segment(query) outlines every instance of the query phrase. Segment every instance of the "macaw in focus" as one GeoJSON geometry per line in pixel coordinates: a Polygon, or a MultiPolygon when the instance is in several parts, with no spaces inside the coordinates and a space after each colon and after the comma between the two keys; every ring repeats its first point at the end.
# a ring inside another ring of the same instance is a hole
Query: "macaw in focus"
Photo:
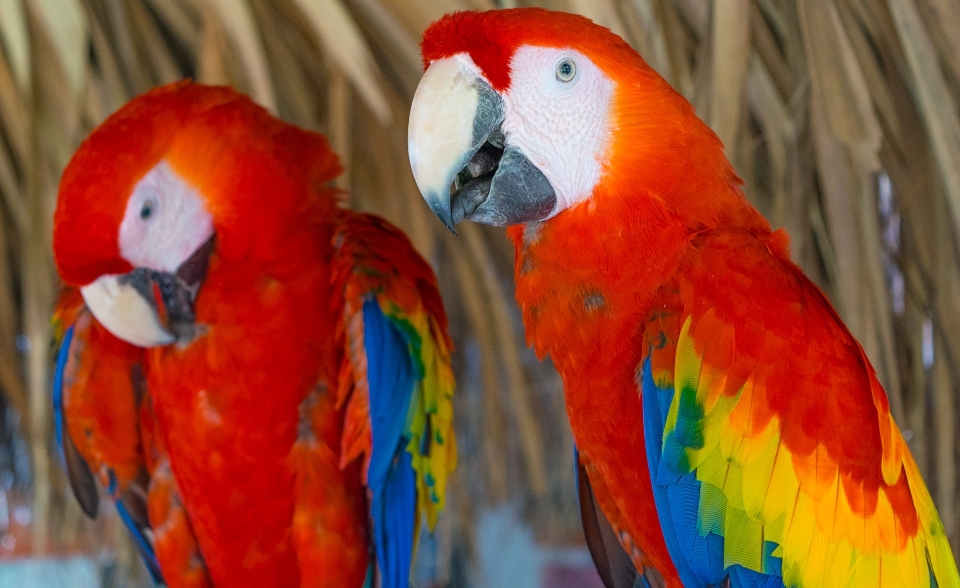
{"type": "Polygon", "coordinates": [[[61,341],[53,387],[57,430],[71,487],[87,515],[96,516],[99,503],[98,481],[116,505],[155,580],[171,586],[344,587],[407,587],[422,516],[431,528],[444,504],[445,484],[456,458],[451,402],[453,383],[445,316],[434,275],[403,234],[377,217],[338,208],[331,182],[342,168],[323,136],[284,123],[232,89],[181,82],[149,91],[115,112],[83,142],[64,171],[55,212],[53,243],[57,268],[65,285],[53,319],[61,341]]]}
{"type": "Polygon", "coordinates": [[[577,449],[581,513],[588,544],[606,587],[640,586],[820,587],[956,587],[960,579],[941,521],[867,357],[819,289],[790,260],[787,234],[772,227],[748,202],[718,138],[695,114],[693,108],[616,35],[582,17],[533,9],[453,13],[429,26],[421,43],[425,70],[410,111],[409,154],[415,178],[426,201],[448,228],[465,219],[505,227],[515,246],[516,293],[529,341],[541,357],[549,354],[562,377],[568,413],[577,449]]]}

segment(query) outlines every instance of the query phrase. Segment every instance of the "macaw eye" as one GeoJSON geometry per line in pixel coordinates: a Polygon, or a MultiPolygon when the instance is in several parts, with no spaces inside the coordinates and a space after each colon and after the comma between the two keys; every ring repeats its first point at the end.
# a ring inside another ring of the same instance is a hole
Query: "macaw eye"
{"type": "Polygon", "coordinates": [[[156,202],[152,199],[146,199],[143,204],[139,214],[140,218],[145,221],[149,219],[153,214],[154,210],[156,206],[156,202]]]}
{"type": "Polygon", "coordinates": [[[570,59],[565,59],[558,64],[556,71],[556,76],[559,81],[564,82],[570,82],[576,77],[576,65],[574,61],[570,59]]]}

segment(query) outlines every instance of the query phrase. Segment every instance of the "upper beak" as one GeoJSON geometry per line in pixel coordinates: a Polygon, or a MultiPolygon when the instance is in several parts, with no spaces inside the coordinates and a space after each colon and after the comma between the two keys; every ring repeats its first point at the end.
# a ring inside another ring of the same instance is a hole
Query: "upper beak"
{"type": "Polygon", "coordinates": [[[96,319],[115,336],[132,344],[142,347],[162,346],[176,341],[189,342],[195,337],[195,317],[193,305],[206,273],[209,258],[213,248],[212,238],[194,252],[173,274],[144,268],[137,268],[124,275],[104,275],[80,289],[86,304],[96,319]]]}
{"type": "Polygon", "coordinates": [[[449,229],[455,233],[454,225],[467,218],[481,223],[500,226],[544,219],[552,214],[557,203],[556,194],[545,176],[501,131],[505,110],[503,99],[485,80],[455,56],[434,61],[424,73],[412,102],[408,134],[408,151],[415,180],[427,203],[449,229]]]}

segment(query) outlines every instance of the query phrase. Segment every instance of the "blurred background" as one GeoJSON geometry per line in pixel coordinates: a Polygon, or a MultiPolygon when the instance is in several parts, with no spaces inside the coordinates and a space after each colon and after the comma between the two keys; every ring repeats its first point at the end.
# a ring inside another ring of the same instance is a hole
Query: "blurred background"
{"type": "Polygon", "coordinates": [[[776,227],[788,228],[794,258],[827,293],[874,363],[956,549],[960,546],[957,470],[958,387],[960,376],[960,0],[554,0],[538,2],[479,0],[0,0],[0,586],[146,586],[150,585],[113,511],[88,522],[67,488],[52,436],[50,311],[58,286],[50,249],[51,217],[61,170],[86,134],[129,98],[154,86],[188,76],[205,83],[232,84],[287,121],[326,133],[347,167],[338,185],[350,190],[349,207],[377,212],[404,229],[438,272],[456,343],[456,421],[461,460],[437,534],[423,540],[416,577],[420,586],[600,587],[581,539],[574,488],[572,446],[558,376],[526,348],[512,284],[512,251],[499,229],[463,224],[458,239],[447,232],[423,203],[410,174],[406,152],[407,111],[422,69],[418,49],[420,34],[430,22],[449,10],[531,5],[582,13],[623,36],[692,103],[723,140],[751,199],[776,227]]]}

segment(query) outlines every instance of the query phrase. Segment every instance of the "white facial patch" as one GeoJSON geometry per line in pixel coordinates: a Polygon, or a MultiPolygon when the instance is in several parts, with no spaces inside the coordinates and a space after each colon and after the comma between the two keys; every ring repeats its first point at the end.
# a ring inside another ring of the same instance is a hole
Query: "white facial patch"
{"type": "Polygon", "coordinates": [[[135,267],[144,267],[171,274],[214,234],[212,218],[196,190],[179,177],[165,161],[161,161],[137,183],[128,201],[124,217],[120,226],[118,243],[121,256],[135,267]]]}
{"type": "Polygon", "coordinates": [[[505,116],[502,128],[507,144],[519,147],[527,158],[542,172],[555,190],[558,202],[554,214],[589,197],[601,177],[602,163],[609,141],[609,112],[615,84],[585,56],[575,50],[525,46],[516,51],[511,61],[511,84],[504,96],[505,116]]]}

